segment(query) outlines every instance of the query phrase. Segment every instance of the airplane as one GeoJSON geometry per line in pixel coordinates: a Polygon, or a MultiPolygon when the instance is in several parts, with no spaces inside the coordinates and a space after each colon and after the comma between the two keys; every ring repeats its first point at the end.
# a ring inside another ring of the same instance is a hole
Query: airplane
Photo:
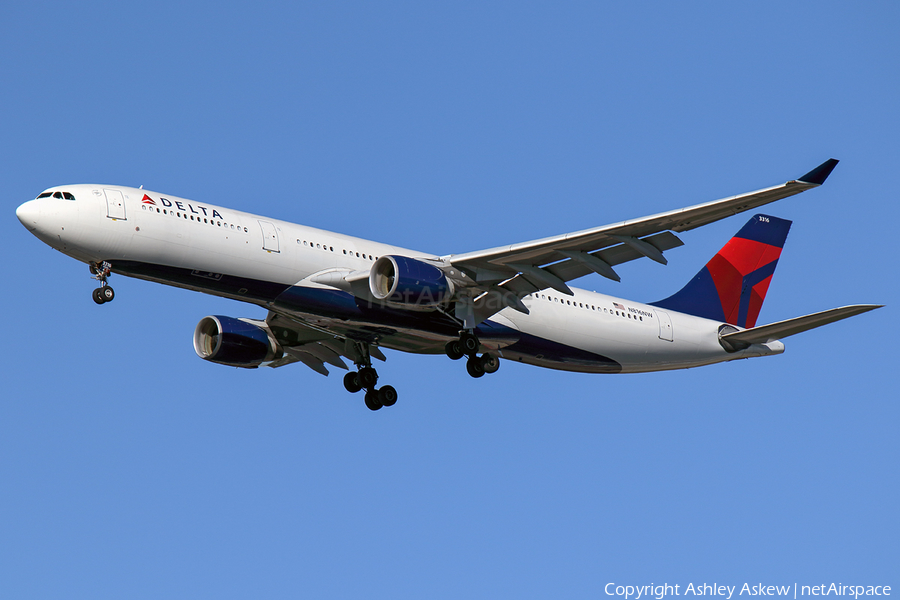
{"type": "Polygon", "coordinates": [[[628,221],[486,250],[438,256],[138,188],[112,185],[80,184],[51,187],[17,208],[17,218],[38,240],[87,265],[99,284],[92,296],[100,306],[116,297],[107,279],[118,274],[254,304],[267,310],[265,319],[206,316],[197,323],[192,340],[199,357],[217,364],[247,368],[278,367],[297,362],[328,376],[328,365],[347,371],[342,382],[349,393],[365,390],[364,404],[373,411],[396,404],[398,394],[391,385],[377,386],[379,377],[371,359],[386,360],[382,348],[422,354],[444,354],[455,361],[466,357],[466,371],[475,378],[498,371],[501,359],[558,370],[595,373],[635,373],[688,368],[784,352],[783,338],[881,307],[877,305],[851,305],[757,327],[756,322],[792,222],[765,214],[756,214],[681,290],[661,301],[642,303],[571,287],[568,282],[592,273],[620,282],[615,266],[643,257],[667,265],[664,252],[684,244],[676,235],[823,185],[839,161],[831,158],[798,179],[756,191],[628,221]]]}

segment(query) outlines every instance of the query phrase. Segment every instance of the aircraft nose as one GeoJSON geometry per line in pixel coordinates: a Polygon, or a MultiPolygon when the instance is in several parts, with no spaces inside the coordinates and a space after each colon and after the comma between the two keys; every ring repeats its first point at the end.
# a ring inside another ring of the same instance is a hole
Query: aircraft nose
{"type": "Polygon", "coordinates": [[[35,200],[30,200],[20,205],[16,211],[16,215],[20,222],[30,231],[36,230],[38,220],[40,216],[40,203],[35,200]]]}

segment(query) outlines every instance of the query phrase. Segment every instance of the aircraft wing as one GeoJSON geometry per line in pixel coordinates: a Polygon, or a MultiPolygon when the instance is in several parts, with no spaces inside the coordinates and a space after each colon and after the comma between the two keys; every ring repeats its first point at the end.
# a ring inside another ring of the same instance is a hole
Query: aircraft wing
{"type": "MultiPolygon", "coordinates": [[[[489,304],[507,306],[523,310],[518,298],[542,289],[553,288],[567,295],[573,295],[566,282],[593,272],[616,281],[620,279],[613,266],[645,256],[666,265],[663,252],[683,244],[673,232],[686,231],[799,193],[821,185],[839,161],[835,159],[830,159],[801,177],[777,186],[641,218],[522,243],[473,252],[441,257],[468,275],[479,288],[494,296],[489,304]]],[[[479,310],[476,299],[476,313],[485,318],[489,309],[479,310]]]]}
{"type": "MultiPolygon", "coordinates": [[[[307,323],[286,313],[270,311],[265,322],[272,334],[284,348],[284,356],[266,365],[275,368],[298,362],[323,375],[328,376],[329,371],[325,363],[344,370],[350,369],[341,357],[345,357],[356,363],[364,360],[359,345],[355,343],[352,337],[333,332],[325,328],[314,327],[307,323]]],[[[386,357],[376,345],[366,345],[370,357],[385,361],[386,357]]]]}

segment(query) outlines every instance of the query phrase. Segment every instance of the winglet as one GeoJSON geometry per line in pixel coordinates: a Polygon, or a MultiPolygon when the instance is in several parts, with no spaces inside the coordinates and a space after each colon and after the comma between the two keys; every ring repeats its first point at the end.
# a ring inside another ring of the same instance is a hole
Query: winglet
{"type": "Polygon", "coordinates": [[[798,179],[798,181],[818,185],[823,184],[838,163],[838,160],[833,158],[826,161],[798,179]]]}

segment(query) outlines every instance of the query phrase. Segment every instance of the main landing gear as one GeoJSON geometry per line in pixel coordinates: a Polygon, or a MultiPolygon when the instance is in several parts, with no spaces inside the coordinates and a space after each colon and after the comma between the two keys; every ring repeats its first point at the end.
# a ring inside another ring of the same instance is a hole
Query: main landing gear
{"type": "Polygon", "coordinates": [[[112,301],[115,297],[115,293],[112,287],[109,286],[107,280],[111,273],[111,266],[108,262],[104,261],[100,263],[89,263],[90,272],[92,273],[92,279],[97,279],[100,283],[101,287],[95,289],[92,294],[93,300],[98,304],[103,304],[112,301]]]}
{"type": "Polygon", "coordinates": [[[473,331],[462,331],[458,340],[452,340],[446,344],[445,349],[447,356],[453,360],[457,360],[467,355],[466,368],[468,374],[474,378],[478,378],[487,373],[494,373],[499,369],[500,361],[498,357],[488,353],[478,356],[477,352],[480,347],[480,342],[473,331]]]}
{"type": "Polygon", "coordinates": [[[392,406],[397,402],[398,394],[392,386],[386,385],[376,389],[376,385],[378,378],[377,372],[372,366],[367,344],[361,344],[364,351],[360,352],[362,359],[357,363],[358,371],[350,371],[344,377],[343,381],[345,389],[353,394],[365,389],[364,399],[366,407],[373,411],[392,406]]]}

